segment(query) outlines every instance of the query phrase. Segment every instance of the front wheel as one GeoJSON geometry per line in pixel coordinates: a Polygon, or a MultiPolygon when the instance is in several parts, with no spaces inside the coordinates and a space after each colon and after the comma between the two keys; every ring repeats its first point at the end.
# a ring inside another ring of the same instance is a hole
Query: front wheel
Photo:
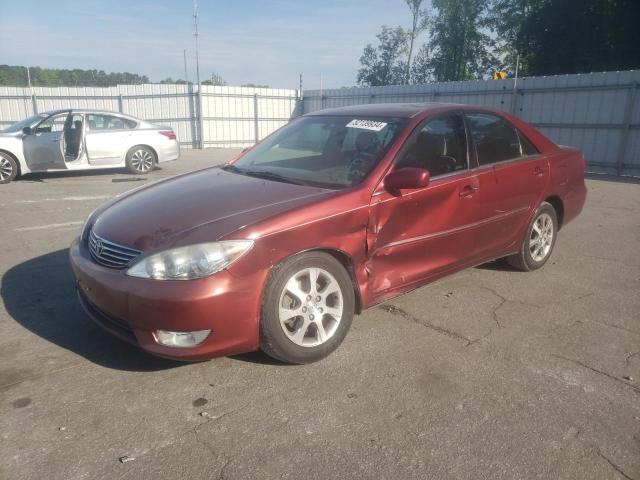
{"type": "Polygon", "coordinates": [[[558,225],[557,215],[553,206],[547,202],[543,202],[536,212],[529,226],[520,250],[517,254],[507,257],[508,262],[514,267],[523,271],[531,271],[542,267],[547,261],[550,256],[556,241],[558,225]]]}
{"type": "Polygon", "coordinates": [[[128,171],[133,174],[144,174],[149,172],[154,168],[156,160],[154,152],[148,147],[140,145],[130,149],[126,157],[126,166],[128,171]]]}
{"type": "Polygon", "coordinates": [[[273,357],[288,363],[303,364],[317,361],[329,355],[341,344],[350,327],[354,311],[355,301],[354,289],[350,276],[341,264],[332,256],[322,252],[308,252],[291,258],[275,268],[268,283],[263,303],[260,325],[260,344],[263,351],[273,357]]]}
{"type": "Polygon", "coordinates": [[[13,157],[2,152],[0,152],[0,184],[6,184],[12,181],[16,178],[18,171],[18,167],[17,163],[13,157]]]}

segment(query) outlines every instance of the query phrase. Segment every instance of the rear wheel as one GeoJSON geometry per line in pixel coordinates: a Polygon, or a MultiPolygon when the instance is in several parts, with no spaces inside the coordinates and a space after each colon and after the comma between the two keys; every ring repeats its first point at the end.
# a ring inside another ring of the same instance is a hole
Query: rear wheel
{"type": "Polygon", "coordinates": [[[15,159],[11,156],[5,153],[0,152],[0,184],[6,184],[10,182],[16,178],[18,171],[18,165],[15,159]]]}
{"type": "Polygon", "coordinates": [[[354,311],[355,297],[351,278],[342,265],[333,257],[322,252],[310,252],[291,258],[274,269],[267,287],[263,304],[260,326],[260,341],[262,350],[269,355],[287,363],[302,364],[317,361],[327,356],[341,344],[350,327],[354,311]]]}
{"type": "Polygon", "coordinates": [[[148,147],[140,145],[131,148],[127,154],[126,161],[126,166],[128,171],[133,174],[144,174],[149,172],[154,168],[156,160],[154,152],[148,147]]]}
{"type": "Polygon", "coordinates": [[[536,212],[529,226],[520,250],[517,254],[507,257],[508,262],[517,269],[524,271],[531,271],[542,267],[547,261],[550,256],[556,241],[558,223],[556,211],[552,205],[544,201],[536,212]]]}

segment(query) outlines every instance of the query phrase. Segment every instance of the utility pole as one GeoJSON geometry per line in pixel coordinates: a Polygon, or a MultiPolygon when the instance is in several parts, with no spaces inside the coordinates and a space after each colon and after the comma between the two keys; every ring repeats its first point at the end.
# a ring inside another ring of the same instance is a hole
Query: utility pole
{"type": "Polygon", "coordinates": [[[197,21],[198,17],[198,9],[197,0],[193,0],[193,8],[194,30],[195,43],[196,61],[196,73],[198,88],[200,88],[199,62],[198,39],[199,34],[198,31],[198,25],[197,21]]]}
{"type": "Polygon", "coordinates": [[[184,75],[185,75],[184,79],[187,84],[189,83],[188,81],[188,77],[187,62],[186,49],[183,49],[184,65],[184,75]]]}
{"type": "Polygon", "coordinates": [[[199,145],[200,149],[204,149],[204,133],[203,110],[202,106],[203,106],[199,69],[198,33],[198,11],[197,0],[193,0],[194,35],[195,39],[196,63],[196,77],[198,88],[198,106],[199,128],[199,145]]]}

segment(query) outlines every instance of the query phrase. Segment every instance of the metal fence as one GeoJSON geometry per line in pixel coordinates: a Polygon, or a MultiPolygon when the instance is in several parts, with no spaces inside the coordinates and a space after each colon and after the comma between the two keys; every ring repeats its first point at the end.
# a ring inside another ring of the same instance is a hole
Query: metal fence
{"type": "Polygon", "coordinates": [[[242,147],[251,145],[298,115],[324,108],[370,103],[435,101],[483,105],[508,111],[533,124],[557,143],[582,148],[591,171],[621,175],[640,175],[640,70],[576,75],[520,78],[515,89],[514,80],[454,82],[419,85],[338,89],[319,91],[305,91],[301,102],[297,90],[214,86],[203,86],[201,93],[193,85],[133,85],[104,88],[26,88],[0,87],[0,128],[37,112],[60,108],[91,108],[118,111],[172,127],[184,147],[242,147]]]}
{"type": "Polygon", "coordinates": [[[590,171],[620,175],[640,175],[640,97],[639,93],[640,71],[621,71],[590,74],[520,78],[514,90],[514,80],[453,82],[418,85],[338,89],[304,92],[303,109],[305,113],[325,108],[360,104],[398,102],[446,102],[481,105],[507,111],[534,125],[558,144],[576,146],[584,151],[590,171]]]}
{"type": "Polygon", "coordinates": [[[173,85],[147,84],[143,85],[126,85],[104,88],[81,87],[57,88],[36,87],[32,88],[0,87],[0,129],[35,113],[62,108],[84,108],[117,111],[174,128],[181,145],[187,147],[245,147],[253,144],[287,122],[294,115],[298,100],[297,90],[216,86],[202,86],[201,94],[194,85],[173,85]]]}

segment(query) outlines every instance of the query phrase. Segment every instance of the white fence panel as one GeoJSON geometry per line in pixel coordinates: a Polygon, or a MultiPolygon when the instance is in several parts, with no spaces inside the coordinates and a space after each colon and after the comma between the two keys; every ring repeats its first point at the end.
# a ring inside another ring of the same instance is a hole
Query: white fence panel
{"type": "Polygon", "coordinates": [[[521,78],[514,90],[514,80],[453,82],[418,85],[334,89],[321,91],[305,91],[302,109],[305,113],[327,108],[368,103],[411,102],[441,102],[479,105],[507,111],[536,126],[558,144],[576,146],[583,151],[591,171],[616,174],[640,175],[640,75],[640,71],[623,71],[573,75],[521,78]]]}
{"type": "Polygon", "coordinates": [[[113,111],[124,113],[162,125],[172,126],[182,147],[199,147],[201,142],[200,129],[203,133],[202,142],[205,147],[245,147],[253,144],[289,121],[296,111],[298,94],[296,90],[215,86],[203,86],[201,97],[194,85],[146,84],[142,85],[125,85],[107,88],[75,87],[48,88],[40,87],[29,88],[0,87],[0,129],[35,113],[56,109],[81,108],[113,111]],[[202,100],[202,117],[198,106],[202,100]]]}

